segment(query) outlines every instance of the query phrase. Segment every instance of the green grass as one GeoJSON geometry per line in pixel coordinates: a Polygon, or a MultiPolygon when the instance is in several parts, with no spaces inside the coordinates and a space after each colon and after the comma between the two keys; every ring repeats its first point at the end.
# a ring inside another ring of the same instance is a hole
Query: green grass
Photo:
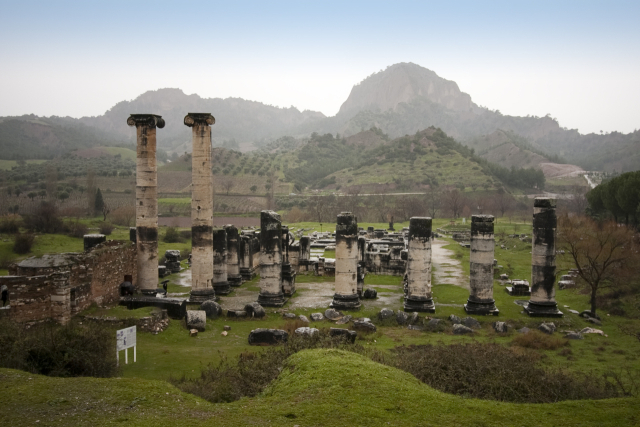
{"type": "MultiPolygon", "coordinates": [[[[13,160],[0,160],[0,170],[10,170],[18,164],[17,161],[13,160]]],[[[47,161],[48,160],[35,159],[31,159],[33,160],[26,160],[27,164],[41,164],[47,161]]]]}
{"type": "Polygon", "coordinates": [[[171,204],[190,205],[191,203],[191,198],[189,197],[184,197],[180,198],[162,198],[158,199],[158,203],[161,204],[171,204]]]}
{"type": "Polygon", "coordinates": [[[136,159],[136,152],[130,149],[121,147],[100,147],[100,151],[101,150],[109,154],[114,156],[120,154],[123,159],[127,159],[135,161],[136,159]]]}
{"type": "MultiPolygon", "coordinates": [[[[463,398],[439,392],[420,382],[408,373],[376,363],[360,355],[338,350],[305,350],[290,357],[278,379],[260,395],[254,398],[245,398],[232,403],[212,404],[178,390],[166,382],[136,379],[50,378],[7,369],[0,370],[3,386],[0,390],[4,410],[3,423],[14,426],[39,424],[57,426],[69,425],[86,426],[117,424],[143,426],[174,425],[213,425],[236,426],[256,425],[309,426],[412,426],[423,425],[448,426],[582,426],[587,425],[610,426],[637,425],[640,411],[640,400],[627,398],[596,401],[569,401],[551,404],[514,404],[463,398]]],[[[139,358],[137,364],[146,363],[139,358]]]]}

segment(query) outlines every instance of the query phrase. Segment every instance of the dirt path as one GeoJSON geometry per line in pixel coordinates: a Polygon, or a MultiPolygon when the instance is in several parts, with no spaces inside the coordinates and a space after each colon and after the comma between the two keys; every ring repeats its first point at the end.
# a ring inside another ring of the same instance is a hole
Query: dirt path
{"type": "Polygon", "coordinates": [[[463,272],[460,266],[460,261],[454,258],[454,252],[443,247],[450,242],[440,239],[434,239],[432,243],[432,265],[434,269],[432,276],[432,284],[449,284],[469,289],[469,283],[468,278],[463,272]]]}

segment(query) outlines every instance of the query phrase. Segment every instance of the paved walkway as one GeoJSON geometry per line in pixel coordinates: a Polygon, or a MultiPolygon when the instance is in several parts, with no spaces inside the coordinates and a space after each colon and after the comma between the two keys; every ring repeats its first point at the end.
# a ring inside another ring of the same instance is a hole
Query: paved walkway
{"type": "Polygon", "coordinates": [[[450,242],[440,239],[434,239],[432,243],[432,266],[434,270],[432,273],[432,284],[449,284],[469,289],[469,281],[467,277],[460,266],[461,262],[454,257],[454,252],[444,248],[450,242]]]}

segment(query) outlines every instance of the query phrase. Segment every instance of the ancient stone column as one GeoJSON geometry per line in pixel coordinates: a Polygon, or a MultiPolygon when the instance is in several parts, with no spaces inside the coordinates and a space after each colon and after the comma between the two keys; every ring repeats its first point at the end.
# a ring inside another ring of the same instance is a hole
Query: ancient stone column
{"type": "Polygon", "coordinates": [[[557,224],[555,199],[536,197],[534,203],[532,241],[532,267],[531,296],[528,303],[524,308],[528,315],[538,317],[560,317],[564,314],[558,310],[555,298],[555,281],[556,265],[555,261],[556,251],[556,230],[557,224]]]}
{"type": "Polygon", "coordinates": [[[158,230],[157,187],[156,138],[156,128],[163,128],[165,123],[161,116],[150,114],[131,114],[127,121],[128,126],[136,126],[137,142],[136,167],[136,238],[137,260],[137,284],[141,292],[148,295],[155,295],[158,283],[158,230]]]}
{"type": "Polygon", "coordinates": [[[282,288],[282,265],[283,261],[282,250],[282,229],[280,215],[273,211],[263,210],[261,214],[260,239],[260,293],[258,299],[258,303],[264,306],[273,307],[279,307],[285,304],[284,294],[282,288]]]}
{"type": "Polygon", "coordinates": [[[435,313],[435,306],[432,297],[431,274],[431,241],[432,219],[427,217],[411,217],[410,222],[406,270],[407,278],[407,293],[404,303],[404,311],[411,312],[424,312],[435,313]]]}
{"type": "Polygon", "coordinates": [[[366,242],[366,238],[363,236],[358,236],[358,248],[357,271],[357,291],[359,296],[362,297],[364,290],[364,286],[366,271],[365,256],[366,242]]]}
{"type": "Polygon", "coordinates": [[[230,286],[237,287],[241,286],[242,282],[242,277],[240,273],[239,256],[240,237],[237,228],[233,225],[229,224],[224,227],[227,234],[227,275],[230,286]]]}
{"type": "Polygon", "coordinates": [[[467,304],[465,304],[465,311],[470,314],[489,315],[498,315],[500,311],[496,308],[493,296],[493,271],[494,249],[495,244],[494,235],[494,217],[490,215],[472,215],[470,238],[470,294],[467,304]]]}
{"type": "Polygon", "coordinates": [[[210,113],[188,113],[184,119],[184,124],[192,128],[192,196],[191,207],[192,229],[192,257],[191,261],[192,279],[192,288],[190,296],[190,302],[202,302],[208,300],[215,299],[215,291],[213,287],[213,206],[213,178],[211,168],[211,125],[215,123],[215,119],[210,113]]]}
{"type": "Polygon", "coordinates": [[[335,287],[335,293],[331,307],[338,309],[355,309],[361,306],[358,294],[357,283],[358,251],[358,232],[357,221],[354,215],[350,212],[343,212],[337,216],[336,234],[335,287]]]}
{"type": "Polygon", "coordinates": [[[239,268],[241,276],[244,281],[250,281],[254,277],[252,261],[253,259],[251,252],[251,237],[244,234],[240,236],[239,245],[238,255],[239,263],[239,268]]]}
{"type": "Polygon", "coordinates": [[[225,295],[230,294],[231,290],[227,274],[227,236],[225,228],[213,228],[213,255],[212,259],[213,265],[213,287],[217,295],[225,295]]]}
{"type": "Polygon", "coordinates": [[[295,292],[295,283],[296,273],[289,260],[290,238],[291,237],[289,231],[288,226],[282,226],[282,241],[283,249],[282,278],[282,287],[283,293],[287,296],[292,296],[295,292]]]}

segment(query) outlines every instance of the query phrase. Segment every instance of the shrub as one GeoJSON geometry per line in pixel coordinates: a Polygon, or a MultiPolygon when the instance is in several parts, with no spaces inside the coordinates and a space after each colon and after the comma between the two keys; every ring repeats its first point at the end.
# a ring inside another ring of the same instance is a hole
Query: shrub
{"type": "Polygon", "coordinates": [[[163,238],[163,241],[167,243],[177,243],[182,242],[182,239],[178,231],[175,227],[168,227],[163,238]]]}
{"type": "Polygon", "coordinates": [[[18,233],[19,231],[19,225],[18,221],[14,218],[8,218],[10,219],[5,219],[1,221],[0,222],[0,233],[13,234],[18,233]]]}
{"type": "Polygon", "coordinates": [[[86,225],[82,223],[78,222],[74,222],[68,225],[69,232],[68,230],[68,235],[72,237],[81,238],[88,233],[88,229],[86,225]]]}
{"type": "Polygon", "coordinates": [[[179,232],[180,238],[184,240],[188,240],[190,241],[192,237],[191,230],[183,230],[179,232]]]}
{"type": "Polygon", "coordinates": [[[122,206],[122,207],[115,209],[110,215],[111,220],[114,224],[128,227],[133,225],[135,218],[136,214],[135,210],[135,206],[122,206]]]}
{"type": "Polygon", "coordinates": [[[15,235],[14,240],[13,252],[17,254],[26,254],[30,252],[34,241],[34,234],[19,234],[19,233],[15,235]]]}
{"type": "Polygon", "coordinates": [[[558,336],[550,335],[544,333],[536,330],[532,330],[527,333],[517,334],[512,341],[512,345],[527,348],[539,350],[555,350],[568,345],[568,340],[558,336]]]}
{"type": "Polygon", "coordinates": [[[107,222],[105,222],[101,224],[99,230],[101,234],[107,235],[111,235],[112,231],[113,231],[114,227],[113,225],[107,222]]]}
{"type": "Polygon", "coordinates": [[[50,202],[42,202],[36,209],[35,213],[32,215],[25,216],[24,221],[25,227],[32,231],[44,233],[55,233],[62,230],[64,226],[59,216],[56,206],[50,202]]]}
{"type": "Polygon", "coordinates": [[[81,376],[104,377],[114,376],[117,372],[114,352],[115,344],[115,335],[111,329],[99,324],[90,324],[80,325],[73,322],[65,326],[48,323],[36,325],[28,329],[8,320],[0,320],[0,366],[6,368],[19,369],[37,374],[66,377],[81,376]]]}

